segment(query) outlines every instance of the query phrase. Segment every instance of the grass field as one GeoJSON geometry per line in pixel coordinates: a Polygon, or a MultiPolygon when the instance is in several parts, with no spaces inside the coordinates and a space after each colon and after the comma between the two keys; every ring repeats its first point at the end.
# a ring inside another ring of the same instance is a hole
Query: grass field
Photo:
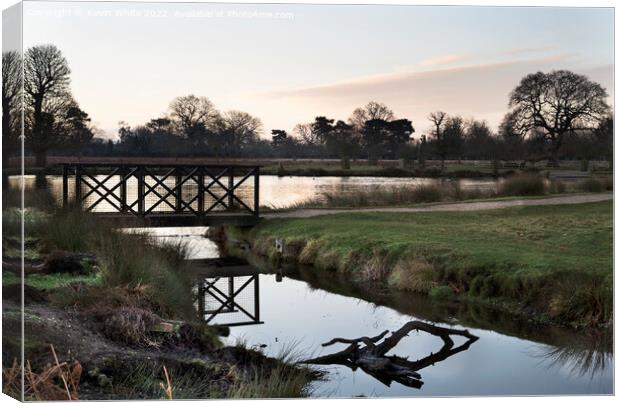
{"type": "Polygon", "coordinates": [[[612,201],[580,205],[515,208],[481,212],[445,213],[356,213],[301,219],[268,220],[245,234],[229,230],[231,236],[245,236],[253,243],[253,252],[275,258],[274,239],[281,238],[286,240],[285,259],[327,270],[336,270],[349,274],[352,281],[381,281],[395,288],[425,293],[442,298],[469,297],[503,304],[512,309],[530,313],[541,319],[575,325],[600,325],[611,321],[613,260],[612,245],[613,228],[612,201]]]}

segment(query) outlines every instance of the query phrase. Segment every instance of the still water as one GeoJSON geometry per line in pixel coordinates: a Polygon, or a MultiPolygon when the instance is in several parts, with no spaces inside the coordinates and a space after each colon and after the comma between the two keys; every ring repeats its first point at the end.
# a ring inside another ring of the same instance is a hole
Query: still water
{"type": "MultiPolygon", "coordinates": [[[[263,175],[260,178],[260,197],[259,201],[261,206],[284,208],[309,199],[320,198],[325,193],[344,193],[373,188],[379,186],[384,187],[413,186],[423,184],[440,183],[446,179],[426,178],[393,178],[371,177],[283,177],[263,175]]],[[[489,179],[459,179],[458,182],[462,189],[468,189],[475,188],[483,190],[495,188],[496,181],[489,179]]],[[[59,202],[62,198],[62,175],[50,175],[46,177],[48,187],[59,202]]],[[[24,180],[26,189],[35,187],[35,175],[25,175],[24,180]]],[[[127,191],[130,197],[135,197],[137,190],[130,184],[127,191]]],[[[118,178],[112,178],[105,184],[111,188],[118,182],[118,178]]],[[[106,211],[106,203],[102,202],[96,207],[95,211],[106,211]]],[[[18,185],[20,177],[14,176],[9,178],[12,185],[18,185]]],[[[240,194],[245,190],[251,192],[251,189],[246,189],[242,186],[239,190],[240,194]]],[[[95,177],[101,181],[105,178],[104,174],[95,177]]],[[[70,197],[72,197],[73,188],[69,187],[70,197]]]]}
{"type": "MultiPolygon", "coordinates": [[[[327,371],[325,379],[313,383],[313,395],[321,397],[383,396],[539,395],[558,394],[613,394],[613,360],[611,334],[595,332],[585,334],[564,329],[534,327],[480,307],[441,303],[416,295],[358,288],[344,280],[304,268],[291,268],[277,274],[262,273],[248,266],[201,270],[199,260],[195,260],[198,268],[194,272],[197,283],[217,288],[220,298],[234,295],[234,306],[221,306],[216,314],[205,314],[205,321],[224,324],[247,323],[241,326],[230,326],[231,332],[225,342],[233,344],[240,340],[272,357],[292,346],[301,360],[343,350],[347,345],[337,344],[326,347],[320,345],[336,337],[351,338],[375,336],[384,331],[395,331],[410,320],[420,320],[447,328],[466,329],[479,338],[466,349],[419,370],[422,383],[420,389],[393,382],[388,386],[360,369],[354,371],[343,365],[317,365],[316,369],[327,371]],[[243,290],[233,295],[243,285],[243,290]]],[[[219,258],[217,246],[202,236],[207,228],[158,228],[146,230],[161,241],[184,239],[191,245],[193,259],[219,258]]],[[[422,332],[410,332],[390,353],[415,361],[439,350],[443,344],[438,337],[422,332]]],[[[218,300],[211,298],[203,309],[217,312],[218,300]]],[[[466,340],[460,336],[453,336],[456,347],[466,340]]]]}

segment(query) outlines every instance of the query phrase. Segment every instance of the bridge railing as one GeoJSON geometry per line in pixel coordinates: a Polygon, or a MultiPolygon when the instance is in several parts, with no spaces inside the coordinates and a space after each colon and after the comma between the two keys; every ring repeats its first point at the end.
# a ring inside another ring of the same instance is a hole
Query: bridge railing
{"type": "Polygon", "coordinates": [[[165,165],[64,163],[63,168],[63,206],[76,205],[84,210],[99,214],[132,215],[138,217],[163,216],[203,216],[223,213],[259,216],[259,186],[260,167],[256,166],[165,165]]]}

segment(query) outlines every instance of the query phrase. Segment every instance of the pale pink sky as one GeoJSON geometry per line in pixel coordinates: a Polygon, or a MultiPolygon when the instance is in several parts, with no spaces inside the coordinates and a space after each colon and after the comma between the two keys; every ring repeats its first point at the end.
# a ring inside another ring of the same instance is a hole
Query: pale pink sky
{"type": "Polygon", "coordinates": [[[115,136],[120,120],[137,125],[164,114],[173,97],[190,94],[206,96],[221,110],[243,110],[260,118],[264,125],[264,135],[277,128],[291,130],[295,124],[312,121],[315,116],[322,115],[337,119],[347,119],[355,108],[373,100],[385,103],[400,117],[411,119],[418,135],[429,126],[426,116],[435,109],[486,120],[495,128],[507,109],[508,94],[525,74],[556,69],[571,69],[601,83],[613,98],[613,9],[589,8],[532,8],[464,7],[189,4],[25,2],[24,7],[24,46],[53,42],[64,52],[72,70],[72,91],[80,104],[109,136],[115,136]]]}

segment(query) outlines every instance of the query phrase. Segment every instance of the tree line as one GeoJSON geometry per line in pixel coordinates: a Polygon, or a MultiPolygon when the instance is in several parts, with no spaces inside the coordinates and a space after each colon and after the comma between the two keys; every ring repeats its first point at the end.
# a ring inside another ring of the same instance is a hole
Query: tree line
{"type": "Polygon", "coordinates": [[[35,156],[38,165],[44,165],[47,152],[89,155],[158,156],[179,156],[313,158],[367,159],[371,163],[384,159],[401,159],[418,160],[421,165],[429,159],[446,159],[506,160],[548,160],[550,165],[557,165],[560,158],[577,159],[613,159],[613,119],[606,101],[607,94],[604,88],[584,76],[563,70],[526,75],[509,95],[508,112],[495,131],[484,121],[438,111],[428,114],[429,130],[414,140],[415,129],[411,120],[398,116],[385,104],[374,101],[355,109],[345,121],[326,116],[318,116],[312,121],[296,125],[291,133],[281,129],[272,129],[270,139],[262,138],[263,126],[259,118],[242,111],[219,111],[207,97],[192,95],[180,96],[171,101],[166,113],[134,128],[121,121],[118,141],[104,140],[95,136],[98,130],[93,126],[87,113],[80,108],[70,91],[70,71],[67,60],[55,45],[40,45],[27,49],[22,62],[19,52],[5,52],[2,57],[3,157],[18,153],[22,105],[24,110],[24,132],[26,149],[35,156]]]}

